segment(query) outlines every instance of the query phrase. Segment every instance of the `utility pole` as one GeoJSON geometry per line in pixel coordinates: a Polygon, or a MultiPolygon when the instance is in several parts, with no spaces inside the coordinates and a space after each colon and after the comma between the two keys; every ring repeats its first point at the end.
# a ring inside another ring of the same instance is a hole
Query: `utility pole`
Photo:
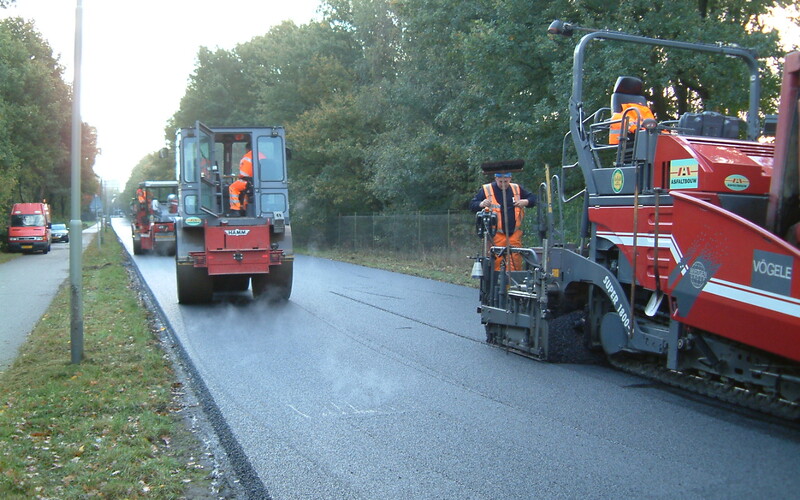
{"type": "Polygon", "coordinates": [[[82,238],[81,203],[81,157],[82,125],[80,113],[80,85],[82,41],[82,0],[77,0],[75,31],[74,78],[73,85],[72,124],[71,159],[71,209],[70,232],[70,273],[71,295],[71,326],[70,330],[71,348],[71,362],[79,365],[83,358],[83,313],[82,290],[82,253],[83,247],[82,238]]]}

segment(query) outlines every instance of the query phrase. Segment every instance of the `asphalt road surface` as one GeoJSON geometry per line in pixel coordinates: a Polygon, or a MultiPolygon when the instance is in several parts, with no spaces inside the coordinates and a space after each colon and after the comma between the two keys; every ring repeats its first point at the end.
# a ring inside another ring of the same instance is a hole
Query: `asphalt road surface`
{"type": "MultiPolygon", "coordinates": [[[[328,260],[299,256],[295,262],[293,296],[288,303],[276,305],[253,301],[248,293],[206,306],[177,305],[173,258],[144,255],[133,258],[247,460],[272,498],[456,499],[567,498],[679,498],[683,499],[796,498],[800,485],[800,432],[793,426],[753,418],[604,366],[547,364],[523,358],[485,344],[477,310],[477,290],[328,260]]],[[[129,228],[117,226],[130,251],[129,228]]]]}
{"type": "MultiPolygon", "coordinates": [[[[15,259],[0,265],[0,326],[0,371],[5,371],[17,355],[19,349],[42,316],[47,310],[61,285],[69,276],[69,243],[52,243],[50,252],[46,254],[37,253],[21,255],[15,259]]],[[[93,226],[83,231],[83,244],[85,248],[93,238],[97,227],[93,226]]],[[[69,359],[69,350],[66,350],[66,359],[69,359]]]]}

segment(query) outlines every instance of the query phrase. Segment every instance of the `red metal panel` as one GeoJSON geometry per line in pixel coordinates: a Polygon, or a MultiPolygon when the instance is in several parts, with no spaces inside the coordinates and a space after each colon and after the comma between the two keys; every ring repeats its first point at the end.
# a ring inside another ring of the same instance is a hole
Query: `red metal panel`
{"type": "Polygon", "coordinates": [[[679,287],[681,281],[688,279],[691,286],[685,284],[684,289],[698,295],[687,311],[679,305],[673,316],[686,323],[791,359],[800,361],[800,279],[792,275],[800,265],[800,251],[763,229],[736,215],[682,193],[672,193],[674,198],[675,219],[683,222],[674,228],[674,240],[683,257],[682,276],[676,278],[675,287],[679,287]]]}
{"type": "Polygon", "coordinates": [[[589,210],[589,220],[597,225],[598,235],[613,242],[629,262],[633,262],[635,252],[637,261],[635,267],[637,284],[652,290],[656,289],[655,278],[656,274],[655,269],[656,248],[658,248],[658,272],[662,291],[666,289],[668,275],[676,265],[671,248],[671,234],[673,223],[673,208],[668,205],[660,205],[658,215],[659,223],[658,232],[655,227],[655,208],[650,206],[640,207],[637,216],[638,223],[635,234],[633,230],[634,211],[633,207],[594,207],[589,210]]]}
{"type": "Polygon", "coordinates": [[[270,262],[270,253],[263,251],[215,251],[207,253],[206,262],[209,275],[250,274],[263,274],[269,272],[270,262]]]}
{"type": "Polygon", "coordinates": [[[225,235],[223,232],[221,227],[211,226],[205,226],[205,243],[206,251],[213,250],[225,250],[225,235]]]}
{"type": "MultiPolygon", "coordinates": [[[[710,332],[792,359],[800,361],[800,278],[793,276],[800,265],[800,251],[765,230],[738,216],[688,194],[672,190],[674,206],[661,206],[659,210],[658,255],[661,288],[672,300],[674,319],[690,326],[710,332]]],[[[598,236],[610,240],[631,263],[636,245],[636,280],[639,287],[655,290],[654,264],[656,241],[654,227],[654,207],[639,207],[637,234],[632,231],[633,207],[590,208],[590,220],[596,224],[598,236]]]]}
{"type": "Polygon", "coordinates": [[[256,226],[206,226],[206,263],[209,275],[246,274],[268,273],[270,264],[270,238],[268,225],[260,225],[256,226]]]}
{"type": "Polygon", "coordinates": [[[259,225],[255,226],[208,226],[205,228],[206,244],[206,249],[210,251],[221,250],[268,250],[270,246],[270,241],[269,226],[265,225],[259,225]]]}
{"type": "Polygon", "coordinates": [[[153,250],[155,243],[155,239],[151,237],[150,232],[143,232],[140,237],[141,247],[142,250],[153,250]]]}
{"type": "Polygon", "coordinates": [[[662,134],[658,136],[657,153],[655,159],[654,186],[666,189],[680,189],[695,192],[703,192],[737,194],[765,194],[769,193],[775,145],[714,138],[662,134]],[[682,186],[675,181],[676,172],[669,169],[675,160],[696,160],[696,173],[687,174],[688,179],[696,180],[682,186]]]}
{"type": "Polygon", "coordinates": [[[175,234],[174,223],[168,222],[157,222],[152,225],[153,237],[153,246],[156,243],[174,242],[176,238],[175,234]]]}

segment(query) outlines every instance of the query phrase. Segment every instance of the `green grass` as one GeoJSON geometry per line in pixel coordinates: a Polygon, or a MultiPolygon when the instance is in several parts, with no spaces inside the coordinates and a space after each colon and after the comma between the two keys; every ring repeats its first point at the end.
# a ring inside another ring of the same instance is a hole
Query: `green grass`
{"type": "Polygon", "coordinates": [[[16,258],[20,256],[22,254],[18,253],[12,253],[0,252],[0,264],[7,262],[16,258]]]}
{"type": "Polygon", "coordinates": [[[131,283],[125,268],[122,250],[115,238],[106,238],[100,250],[95,243],[88,246],[83,256],[83,290],[85,359],[79,364],[70,363],[70,305],[69,282],[62,286],[51,307],[35,328],[12,366],[0,376],[0,498],[57,498],[62,499],[96,497],[121,498],[176,498],[192,496],[191,491],[210,491],[210,471],[199,464],[202,447],[179,416],[182,406],[176,392],[181,389],[148,315],[131,283]]]}

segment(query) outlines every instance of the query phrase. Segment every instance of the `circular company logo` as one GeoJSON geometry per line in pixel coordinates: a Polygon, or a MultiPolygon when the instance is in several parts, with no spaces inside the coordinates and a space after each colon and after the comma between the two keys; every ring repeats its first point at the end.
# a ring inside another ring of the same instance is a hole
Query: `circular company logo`
{"type": "Polygon", "coordinates": [[[613,191],[618,194],[622,191],[624,184],[624,175],[622,171],[618,168],[612,173],[611,182],[613,191]]]}
{"type": "Polygon", "coordinates": [[[727,176],[724,180],[724,185],[729,189],[735,191],[741,191],[745,190],[750,186],[750,182],[748,178],[742,175],[738,174],[734,174],[727,176]]]}
{"type": "Polygon", "coordinates": [[[184,220],[184,224],[185,224],[189,226],[196,226],[201,224],[202,220],[198,217],[189,217],[185,219],[184,220]]]}
{"type": "Polygon", "coordinates": [[[692,265],[689,272],[691,284],[698,289],[704,288],[703,287],[707,281],[707,273],[704,264],[700,261],[695,261],[692,265]]]}

